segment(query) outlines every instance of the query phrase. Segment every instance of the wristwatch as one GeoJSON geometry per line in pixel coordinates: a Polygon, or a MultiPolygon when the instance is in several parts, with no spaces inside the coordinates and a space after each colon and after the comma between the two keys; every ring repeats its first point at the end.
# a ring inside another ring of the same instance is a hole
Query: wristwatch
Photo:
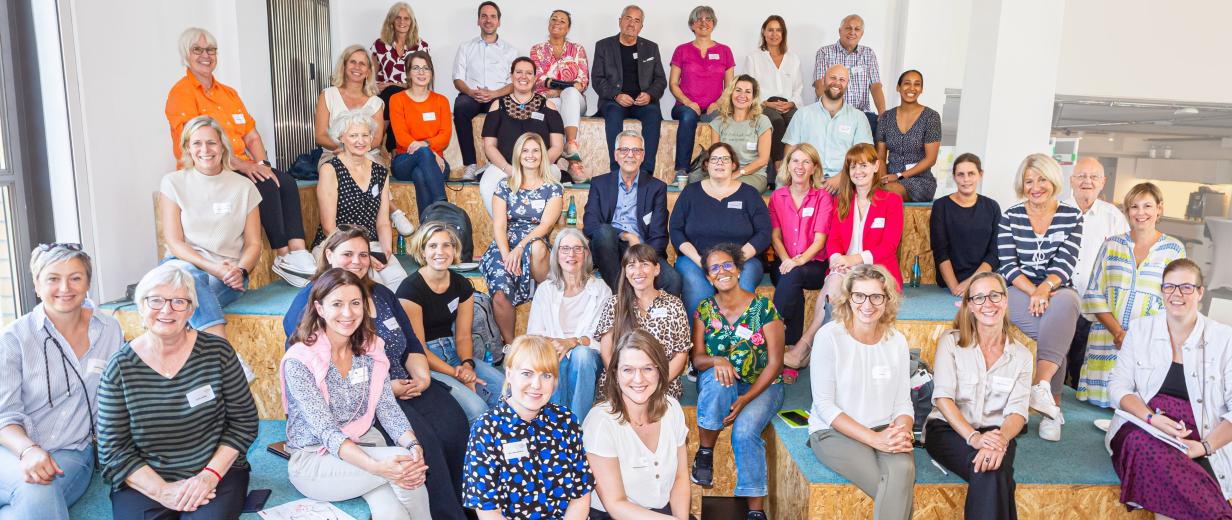
{"type": "Polygon", "coordinates": [[[272,164],[267,160],[262,160],[258,161],[259,164],[272,168],[272,164]]]}
{"type": "Polygon", "coordinates": [[[472,369],[472,370],[476,368],[476,365],[473,359],[467,359],[461,360],[460,364],[468,364],[472,369]]]}
{"type": "Polygon", "coordinates": [[[895,174],[897,179],[901,180],[903,177],[903,173],[901,172],[899,172],[895,174]]]}
{"type": "Polygon", "coordinates": [[[248,280],[250,276],[250,271],[244,267],[240,266],[239,269],[241,270],[242,274],[244,280],[248,280]]]}

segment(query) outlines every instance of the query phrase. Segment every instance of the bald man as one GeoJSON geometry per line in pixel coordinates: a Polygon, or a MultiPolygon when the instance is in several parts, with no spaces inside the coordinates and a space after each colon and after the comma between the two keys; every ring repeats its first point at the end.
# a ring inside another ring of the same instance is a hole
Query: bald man
{"type": "Polygon", "coordinates": [[[871,48],[859,45],[864,33],[864,20],[858,15],[852,14],[843,18],[838,29],[839,40],[835,43],[821,47],[815,55],[814,87],[818,97],[822,98],[822,91],[826,89],[825,74],[834,64],[842,64],[848,68],[850,76],[850,86],[846,94],[846,101],[856,109],[865,113],[871,129],[875,131],[877,116],[885,110],[885,98],[880,77],[877,56],[871,48]]]}
{"type": "MultiPolygon", "coordinates": [[[[1079,209],[1083,216],[1083,225],[1079,256],[1071,281],[1081,296],[1085,292],[1100,249],[1107,238],[1129,232],[1129,226],[1124,213],[1111,203],[1098,199],[1106,184],[1105,172],[1101,163],[1093,157],[1083,157],[1075,165],[1070,180],[1072,195],[1061,202],[1079,209]]],[[[1067,381],[1072,387],[1077,388],[1079,372],[1084,361],[1087,341],[1091,323],[1080,315],[1075,334],[1068,356],[1067,381]]]]}
{"type": "Polygon", "coordinates": [[[782,141],[789,145],[808,143],[814,146],[821,155],[823,172],[826,178],[825,188],[832,193],[837,192],[838,182],[837,175],[842,168],[847,151],[857,143],[873,143],[872,132],[865,114],[850,105],[846,100],[849,78],[847,66],[836,64],[826,70],[821,80],[823,87],[819,92],[819,102],[800,108],[789,124],[782,141]]]}

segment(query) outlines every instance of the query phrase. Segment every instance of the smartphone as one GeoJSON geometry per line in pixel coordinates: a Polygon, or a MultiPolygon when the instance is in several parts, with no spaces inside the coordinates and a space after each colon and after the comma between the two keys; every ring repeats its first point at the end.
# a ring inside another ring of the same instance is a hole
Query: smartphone
{"type": "Polygon", "coordinates": [[[789,425],[795,428],[808,427],[808,413],[800,409],[796,409],[794,410],[788,410],[780,411],[777,415],[781,418],[789,425]]]}
{"type": "Polygon", "coordinates": [[[289,460],[290,458],[290,453],[286,449],[286,441],[279,441],[281,442],[272,443],[267,446],[267,451],[280,457],[289,460]]]}
{"type": "Polygon", "coordinates": [[[245,513],[256,513],[263,509],[272,492],[270,489],[257,489],[249,492],[244,502],[242,512],[245,513]]]}

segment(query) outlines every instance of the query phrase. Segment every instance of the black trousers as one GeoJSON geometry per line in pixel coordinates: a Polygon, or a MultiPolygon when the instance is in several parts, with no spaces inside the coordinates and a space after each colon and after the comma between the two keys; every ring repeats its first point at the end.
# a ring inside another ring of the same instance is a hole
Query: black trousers
{"type": "Polygon", "coordinates": [[[381,91],[379,94],[380,99],[384,102],[383,111],[384,119],[386,122],[386,128],[384,148],[391,153],[396,149],[396,140],[393,132],[388,124],[390,113],[390,101],[393,96],[401,92],[405,91],[405,87],[398,85],[390,85],[381,91]]]}
{"type": "MultiPolygon", "coordinates": [[[[770,120],[772,127],[772,138],[770,159],[771,161],[771,166],[775,165],[784,158],[785,146],[782,141],[785,131],[797,109],[792,109],[785,113],[781,113],[777,110],[765,106],[763,113],[770,120]]],[[[768,177],[772,184],[775,178],[777,172],[770,170],[768,177]]]]}
{"type": "Polygon", "coordinates": [[[794,268],[786,274],[779,274],[779,262],[776,262],[768,268],[775,287],[773,302],[783,318],[785,326],[785,345],[793,345],[799,341],[803,331],[806,307],[803,291],[807,289],[821,289],[824,280],[828,262],[812,261],[794,268]]]}
{"type": "MultiPolygon", "coordinates": [[[[969,483],[964,512],[965,519],[978,519],[1017,520],[1014,494],[1016,485],[1013,477],[1013,466],[1016,450],[1016,440],[1011,439],[1008,443],[1006,453],[998,470],[975,473],[973,461],[979,451],[967,445],[965,440],[944,421],[934,420],[926,424],[925,449],[934,460],[969,483]]],[[[981,433],[995,428],[981,428],[981,433]]]]}
{"type": "MultiPolygon", "coordinates": [[[[612,288],[613,294],[617,292],[621,280],[623,267],[622,260],[624,254],[628,247],[628,243],[619,238],[621,231],[610,224],[601,224],[598,229],[592,231],[592,237],[590,241],[592,256],[603,280],[612,288]]],[[[664,257],[659,257],[660,272],[655,281],[655,287],[678,297],[681,295],[683,282],[679,274],[664,257]]]]}
{"type": "Polygon", "coordinates": [[[262,226],[272,249],[286,248],[290,240],[297,239],[304,240],[305,236],[298,188],[296,180],[283,171],[275,169],[273,172],[277,179],[277,185],[272,178],[254,183],[262,198],[258,208],[262,226]]]}
{"type": "Polygon", "coordinates": [[[476,164],[476,152],[474,144],[474,134],[472,126],[472,121],[475,117],[488,111],[492,102],[482,103],[460,92],[456,98],[452,115],[455,129],[455,139],[457,139],[464,166],[476,164]]]}
{"type": "MultiPolygon", "coordinates": [[[[469,427],[464,412],[451,395],[447,386],[435,381],[420,396],[407,400],[395,399],[402,409],[423,449],[424,459],[429,468],[425,485],[428,491],[432,518],[462,520],[466,518],[461,501],[463,468],[469,427]]],[[[390,446],[396,445],[378,421],[377,428],[390,446]]]]}
{"type": "Polygon", "coordinates": [[[205,505],[192,512],[181,512],[168,509],[159,503],[136,490],[128,487],[111,493],[113,518],[128,520],[233,520],[240,516],[247,493],[249,481],[249,470],[232,468],[225,475],[216,488],[216,497],[205,505]]]}
{"type": "MultiPolygon", "coordinates": [[[[588,520],[611,520],[613,517],[606,512],[591,507],[588,520]]],[[[672,513],[670,503],[662,508],[656,509],[651,509],[650,511],[666,515],[671,515],[672,513]]]]}
{"type": "Polygon", "coordinates": [[[1072,388],[1077,389],[1079,381],[1081,368],[1085,361],[1085,354],[1087,349],[1088,337],[1092,323],[1080,315],[1078,318],[1074,336],[1067,354],[1067,364],[1066,383],[1072,388]]]}

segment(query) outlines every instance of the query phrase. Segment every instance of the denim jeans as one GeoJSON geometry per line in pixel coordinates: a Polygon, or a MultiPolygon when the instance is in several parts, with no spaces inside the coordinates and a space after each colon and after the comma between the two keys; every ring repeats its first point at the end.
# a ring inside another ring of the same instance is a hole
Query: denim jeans
{"type": "Polygon", "coordinates": [[[690,108],[684,105],[675,105],[671,111],[671,118],[678,121],[675,148],[675,155],[674,170],[688,170],[691,162],[695,140],[697,126],[701,116],[690,108]]]}
{"type": "Polygon", "coordinates": [[[26,483],[18,457],[6,449],[0,449],[0,520],[24,520],[28,519],[69,520],[68,508],[84,494],[92,478],[95,455],[92,446],[81,450],[62,449],[51,452],[52,458],[65,473],[46,485],[26,483]]]}
{"type": "MultiPolygon", "coordinates": [[[[683,280],[682,299],[687,313],[691,316],[696,310],[701,301],[715,293],[714,288],[707,276],[706,272],[686,256],[677,256],[675,267],[683,280]]],[[[741,288],[751,292],[755,292],[763,277],[763,267],[760,260],[755,257],[745,261],[740,274],[739,284],[741,288]]]]}
{"type": "Polygon", "coordinates": [[[446,200],[445,181],[448,176],[449,166],[446,162],[443,170],[438,165],[435,154],[428,146],[423,146],[413,153],[398,154],[392,161],[392,175],[396,180],[413,182],[416,193],[416,205],[420,216],[431,203],[446,200]]]}
{"type": "MultiPolygon", "coordinates": [[[[188,272],[193,277],[196,292],[197,308],[189,320],[189,325],[196,330],[204,330],[210,327],[226,323],[223,308],[238,299],[244,292],[235,290],[228,286],[219,279],[198,268],[189,262],[170,256],[165,258],[162,263],[172,263],[188,272]]],[[[247,280],[243,284],[247,287],[247,280]]]]}
{"type": "MultiPolygon", "coordinates": [[[[474,358],[476,376],[484,381],[486,385],[476,384],[476,390],[472,390],[451,375],[432,372],[433,379],[450,387],[451,394],[465,412],[468,423],[472,423],[490,408],[498,405],[501,399],[501,393],[504,381],[504,373],[479,358],[474,358]]],[[[454,337],[445,337],[427,342],[426,348],[455,368],[461,363],[457,353],[454,337]]]]}
{"type": "MultiPolygon", "coordinates": [[[[761,437],[762,432],[781,407],[784,399],[783,384],[772,384],[744,407],[732,425],[732,442],[737,472],[734,496],[760,497],[768,494],[768,477],[764,442],[761,437]]],[[[697,424],[699,428],[718,431],[724,429],[723,420],[729,413],[737,398],[747,393],[752,385],[740,382],[728,387],[722,385],[717,381],[712,367],[701,373],[698,378],[697,424]]]]}
{"type": "MultiPolygon", "coordinates": [[[[611,287],[614,295],[618,290],[623,273],[622,258],[630,244],[620,239],[621,231],[608,223],[599,224],[595,229],[587,228],[587,232],[590,233],[590,248],[595,266],[599,270],[602,280],[611,287]]],[[[665,291],[678,297],[681,295],[681,280],[680,276],[666,259],[665,255],[659,255],[660,272],[655,281],[655,288],[665,291]]]]}
{"type": "Polygon", "coordinates": [[[602,362],[598,351],[584,346],[580,345],[570,350],[567,356],[561,361],[559,367],[560,373],[556,389],[551,398],[552,403],[569,408],[574,414],[579,424],[583,421],[594,403],[595,398],[597,377],[601,368],[602,362]]]}
{"type": "Polygon", "coordinates": [[[644,139],[644,158],[640,170],[654,174],[661,129],[662,115],[657,100],[647,105],[624,107],[613,100],[600,100],[598,115],[604,118],[609,158],[609,171],[614,172],[620,170],[614,155],[617,136],[624,130],[624,120],[630,118],[639,120],[641,124],[641,133],[644,139]]]}

